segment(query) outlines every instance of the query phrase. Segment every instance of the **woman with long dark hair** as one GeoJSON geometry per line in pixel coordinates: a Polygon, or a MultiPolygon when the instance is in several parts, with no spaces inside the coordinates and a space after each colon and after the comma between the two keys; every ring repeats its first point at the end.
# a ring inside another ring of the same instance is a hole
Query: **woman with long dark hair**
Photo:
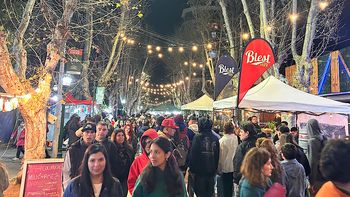
{"type": "Polygon", "coordinates": [[[132,125],[129,124],[125,125],[124,130],[124,131],[126,139],[126,142],[131,146],[133,151],[134,151],[134,155],[136,153],[137,149],[137,138],[132,127],[132,125]]]}
{"type": "Polygon", "coordinates": [[[80,168],[81,168],[81,175],[73,179],[69,184],[64,192],[63,197],[78,197],[82,196],[91,197],[108,197],[112,196],[119,197],[123,197],[121,185],[118,179],[113,178],[111,173],[107,155],[106,151],[103,145],[96,143],[98,144],[93,144],[88,147],[84,155],[84,158],[80,168]]]}
{"type": "Polygon", "coordinates": [[[113,141],[117,148],[117,155],[115,155],[116,159],[118,165],[114,168],[118,169],[116,176],[116,178],[118,178],[121,183],[123,191],[125,197],[127,196],[127,180],[130,168],[131,165],[134,159],[134,154],[131,146],[127,143],[126,136],[123,130],[122,129],[118,129],[112,133],[111,140],[113,141]]]}
{"type": "Polygon", "coordinates": [[[169,140],[163,137],[159,137],[151,142],[150,152],[149,156],[150,162],[144,170],[137,182],[134,189],[133,194],[134,197],[148,197],[152,196],[173,197],[187,197],[187,194],[185,186],[184,179],[180,170],[172,153],[171,144],[169,140]]]}

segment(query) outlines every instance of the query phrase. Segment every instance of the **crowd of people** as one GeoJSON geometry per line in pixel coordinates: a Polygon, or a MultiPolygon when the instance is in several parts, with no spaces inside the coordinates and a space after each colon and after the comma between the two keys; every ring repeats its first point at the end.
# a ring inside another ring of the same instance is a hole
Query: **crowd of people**
{"type": "MultiPolygon", "coordinates": [[[[309,120],[306,126],[309,138],[306,151],[298,143],[298,131],[296,127],[289,128],[287,122],[282,121],[275,132],[259,126],[257,116],[251,117],[248,122],[239,125],[232,121],[225,122],[221,131],[214,130],[211,118],[205,116],[201,117],[191,116],[185,118],[181,115],[171,116],[142,116],[137,119],[129,119],[121,121],[102,120],[101,116],[89,117],[82,121],[74,114],[65,127],[66,137],[69,143],[69,147],[65,155],[63,170],[63,180],[64,196],[125,196],[146,197],[156,196],[167,197],[193,196],[202,197],[255,197],[270,196],[305,197],[312,196],[321,197],[325,196],[344,197],[350,195],[350,171],[345,166],[350,162],[350,141],[343,139],[333,140],[325,138],[316,119],[309,120]]],[[[4,190],[6,183],[0,182],[0,189],[4,190]]],[[[0,173],[3,168],[0,164],[0,173]]]]}

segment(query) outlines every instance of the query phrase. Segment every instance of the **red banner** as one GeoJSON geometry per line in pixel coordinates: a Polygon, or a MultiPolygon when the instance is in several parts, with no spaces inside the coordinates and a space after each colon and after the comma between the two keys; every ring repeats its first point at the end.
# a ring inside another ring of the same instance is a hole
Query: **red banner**
{"type": "Polygon", "coordinates": [[[263,73],[267,70],[275,63],[275,59],[274,54],[272,48],[266,40],[259,38],[250,41],[247,45],[243,54],[241,68],[238,96],[237,103],[237,107],[253,84],[258,80],[263,73]]]}

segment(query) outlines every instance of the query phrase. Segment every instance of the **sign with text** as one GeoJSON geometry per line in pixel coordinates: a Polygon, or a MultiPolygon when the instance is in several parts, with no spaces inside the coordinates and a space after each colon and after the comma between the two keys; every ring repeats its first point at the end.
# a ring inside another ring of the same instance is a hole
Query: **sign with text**
{"type": "Polygon", "coordinates": [[[83,49],[79,49],[69,48],[67,51],[67,60],[68,60],[66,64],[66,72],[67,74],[71,74],[80,75],[81,74],[83,57],[83,49]]]}
{"type": "Polygon", "coordinates": [[[214,100],[215,100],[224,88],[226,85],[238,71],[238,67],[235,61],[232,57],[228,55],[223,55],[225,56],[220,57],[216,65],[215,70],[215,81],[214,100]]]}
{"type": "Polygon", "coordinates": [[[97,87],[96,92],[96,104],[103,104],[104,98],[105,87],[97,87]]]}
{"type": "Polygon", "coordinates": [[[245,95],[251,87],[260,77],[263,73],[267,70],[275,63],[275,59],[273,50],[269,43],[265,39],[257,38],[250,41],[247,45],[243,54],[241,68],[239,84],[239,88],[237,100],[237,107],[245,95]]]}
{"type": "Polygon", "coordinates": [[[31,160],[25,161],[24,165],[22,178],[20,192],[20,197],[27,197],[38,196],[53,197],[62,196],[62,177],[63,159],[41,159],[39,160],[31,160]]]}

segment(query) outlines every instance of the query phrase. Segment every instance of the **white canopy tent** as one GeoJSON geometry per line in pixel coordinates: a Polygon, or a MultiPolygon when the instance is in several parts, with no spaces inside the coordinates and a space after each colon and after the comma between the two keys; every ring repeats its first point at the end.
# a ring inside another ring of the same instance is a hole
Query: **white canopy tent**
{"type": "Polygon", "coordinates": [[[213,111],[213,99],[208,96],[205,94],[199,98],[198,99],[187,104],[181,106],[181,110],[185,110],[204,111],[213,111]]]}
{"type": "MultiPolygon", "coordinates": [[[[270,76],[259,84],[249,90],[239,105],[239,108],[253,109],[271,111],[279,111],[302,112],[325,113],[325,112],[332,113],[337,113],[350,114],[350,104],[340,102],[336,101],[310,94],[304,92],[294,88],[284,83],[272,76],[270,76]]],[[[237,98],[238,97],[234,96],[214,102],[213,106],[215,110],[216,109],[235,108],[236,106],[237,98]]]]}

